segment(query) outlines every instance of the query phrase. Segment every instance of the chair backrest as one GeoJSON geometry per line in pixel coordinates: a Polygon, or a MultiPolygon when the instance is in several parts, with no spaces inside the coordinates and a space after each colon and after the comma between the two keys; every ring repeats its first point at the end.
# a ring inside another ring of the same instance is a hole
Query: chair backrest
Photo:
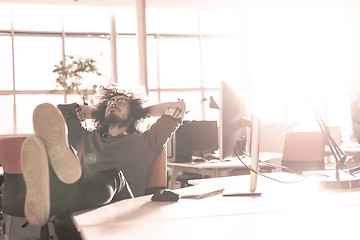
{"type": "Polygon", "coordinates": [[[0,164],[2,165],[4,172],[16,174],[21,173],[20,156],[21,148],[23,143],[26,138],[27,137],[20,136],[18,137],[1,137],[0,140],[0,164]]]}
{"type": "Polygon", "coordinates": [[[21,169],[20,158],[20,154],[22,145],[26,137],[20,136],[14,137],[0,137],[0,164],[2,165],[4,173],[4,186],[2,200],[2,208],[3,212],[9,215],[13,216],[17,216],[24,217],[24,205],[26,188],[21,169]]]}
{"type": "Polygon", "coordinates": [[[149,177],[146,188],[146,194],[150,194],[155,192],[160,189],[163,189],[167,187],[167,151],[166,147],[165,147],[158,157],[154,160],[149,177]]]}
{"type": "Polygon", "coordinates": [[[285,136],[283,152],[282,161],[282,165],[288,167],[292,170],[298,172],[313,170],[321,170],[325,168],[325,162],[324,164],[325,154],[325,140],[322,132],[288,132],[285,136]]]}

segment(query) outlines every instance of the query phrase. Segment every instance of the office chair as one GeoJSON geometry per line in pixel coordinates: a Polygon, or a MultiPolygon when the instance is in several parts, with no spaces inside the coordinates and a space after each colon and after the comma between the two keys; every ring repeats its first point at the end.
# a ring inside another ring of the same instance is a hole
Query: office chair
{"type": "MultiPolygon", "coordinates": [[[[4,173],[4,185],[2,193],[2,206],[3,220],[4,218],[4,213],[6,216],[6,220],[3,232],[4,232],[4,240],[10,239],[11,228],[13,217],[24,217],[24,223],[26,223],[26,219],[24,213],[24,207],[26,188],[24,179],[22,174],[20,162],[20,154],[22,145],[26,137],[20,136],[15,137],[0,137],[0,164],[2,165],[4,173]]],[[[29,227],[37,229],[37,227],[40,231],[40,238],[41,240],[50,238],[49,230],[47,224],[41,227],[29,226],[29,227]]]]}
{"type": "MultiPolygon", "coordinates": [[[[287,132],[285,136],[283,151],[282,161],[282,165],[289,168],[294,171],[300,173],[304,171],[319,170],[325,169],[325,165],[324,161],[325,157],[325,140],[322,132],[287,132]]],[[[283,169],[284,172],[289,170],[283,169]]]]}
{"type": "Polygon", "coordinates": [[[167,188],[167,150],[166,145],[163,150],[160,154],[154,161],[151,170],[150,174],[146,187],[145,193],[146,195],[155,193],[158,190],[167,188]]]}

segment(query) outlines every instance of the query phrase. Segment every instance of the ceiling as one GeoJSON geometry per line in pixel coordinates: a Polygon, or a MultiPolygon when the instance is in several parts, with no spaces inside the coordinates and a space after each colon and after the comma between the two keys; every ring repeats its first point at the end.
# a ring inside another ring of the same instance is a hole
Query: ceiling
{"type": "MultiPolygon", "coordinates": [[[[152,8],[189,8],[214,9],[227,9],[242,8],[246,4],[247,0],[146,0],[146,6],[152,8]]],[[[51,4],[72,5],[80,5],[103,6],[113,6],[132,7],[136,7],[136,0],[0,0],[0,2],[23,3],[51,4]]]]}

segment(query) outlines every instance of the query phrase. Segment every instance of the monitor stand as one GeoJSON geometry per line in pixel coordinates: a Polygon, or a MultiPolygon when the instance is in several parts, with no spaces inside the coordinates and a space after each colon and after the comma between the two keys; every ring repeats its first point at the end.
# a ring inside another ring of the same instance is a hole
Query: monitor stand
{"type": "Polygon", "coordinates": [[[256,197],[261,196],[261,192],[256,191],[257,185],[257,180],[259,168],[259,154],[260,132],[260,119],[257,117],[253,115],[252,118],[251,132],[250,147],[251,164],[250,177],[250,191],[248,192],[225,192],[224,191],[223,196],[247,196],[256,197]]]}

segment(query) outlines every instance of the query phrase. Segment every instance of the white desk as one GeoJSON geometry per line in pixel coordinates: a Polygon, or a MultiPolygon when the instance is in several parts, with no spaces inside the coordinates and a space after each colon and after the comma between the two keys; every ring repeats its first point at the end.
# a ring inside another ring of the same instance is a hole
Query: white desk
{"type": "MultiPolygon", "coordinates": [[[[85,240],[100,239],[112,240],[125,239],[197,239],[297,239],[352,239],[357,238],[360,212],[360,191],[339,192],[335,191],[320,191],[312,179],[295,184],[283,184],[260,177],[258,182],[262,192],[262,196],[257,198],[245,197],[223,197],[219,195],[199,200],[189,199],[181,199],[177,202],[151,202],[151,195],[122,201],[84,213],[74,214],[73,219],[85,240]]],[[[214,184],[246,191],[249,187],[249,175],[198,180],[202,184],[214,184]]],[[[298,178],[289,173],[268,173],[275,178],[287,180],[298,178]]]]}
{"type": "MultiPolygon", "coordinates": [[[[237,175],[249,174],[249,170],[237,159],[234,159],[230,161],[226,161],[204,162],[196,162],[176,163],[168,162],[167,165],[171,170],[169,185],[169,189],[174,189],[175,187],[176,180],[180,172],[185,172],[206,175],[213,178],[218,177],[230,176],[230,172],[237,169],[237,175]]],[[[277,153],[265,153],[260,156],[260,159],[264,161],[272,159],[282,157],[277,153]]],[[[261,172],[270,172],[275,168],[268,165],[260,164],[259,166],[261,172]]],[[[247,164],[250,165],[251,161],[249,157],[241,159],[247,164]]]]}
{"type": "MultiPolygon", "coordinates": [[[[345,165],[349,168],[355,167],[360,165],[360,145],[359,143],[350,141],[352,142],[346,142],[341,144],[340,147],[343,152],[350,157],[347,158],[347,162],[346,160],[345,165]]],[[[334,164],[334,160],[332,156],[332,153],[328,147],[326,147],[326,149],[327,163],[331,163],[334,164]]]]}
{"type": "Polygon", "coordinates": [[[360,144],[356,142],[352,142],[348,143],[345,143],[340,146],[343,151],[344,152],[349,155],[352,156],[358,160],[359,160],[360,150],[360,144]]]}

